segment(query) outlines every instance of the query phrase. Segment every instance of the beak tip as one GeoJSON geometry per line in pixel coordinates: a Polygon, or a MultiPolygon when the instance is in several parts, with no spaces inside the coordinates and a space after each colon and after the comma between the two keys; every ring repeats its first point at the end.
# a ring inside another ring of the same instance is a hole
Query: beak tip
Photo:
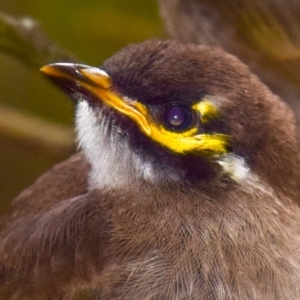
{"type": "Polygon", "coordinates": [[[41,71],[43,73],[47,73],[47,72],[49,69],[49,65],[45,65],[43,66],[38,70],[41,71]]]}

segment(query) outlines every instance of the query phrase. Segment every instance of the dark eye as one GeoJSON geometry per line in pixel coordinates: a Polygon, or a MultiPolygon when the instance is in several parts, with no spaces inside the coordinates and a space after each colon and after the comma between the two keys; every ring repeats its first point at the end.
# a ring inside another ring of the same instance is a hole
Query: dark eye
{"type": "Polygon", "coordinates": [[[171,129],[176,130],[183,131],[189,128],[192,122],[193,118],[193,114],[190,108],[187,106],[180,104],[175,104],[175,103],[171,105],[166,107],[164,112],[163,119],[164,122],[167,127],[171,129]]]}

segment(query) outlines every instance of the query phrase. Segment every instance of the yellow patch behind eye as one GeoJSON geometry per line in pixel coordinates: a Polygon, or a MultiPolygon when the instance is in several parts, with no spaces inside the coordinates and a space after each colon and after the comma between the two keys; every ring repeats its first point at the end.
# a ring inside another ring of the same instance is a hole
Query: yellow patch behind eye
{"type": "Polygon", "coordinates": [[[215,105],[210,101],[209,100],[204,98],[199,102],[193,105],[192,108],[200,112],[200,119],[202,124],[205,124],[209,122],[209,121],[218,117],[218,112],[215,105]]]}

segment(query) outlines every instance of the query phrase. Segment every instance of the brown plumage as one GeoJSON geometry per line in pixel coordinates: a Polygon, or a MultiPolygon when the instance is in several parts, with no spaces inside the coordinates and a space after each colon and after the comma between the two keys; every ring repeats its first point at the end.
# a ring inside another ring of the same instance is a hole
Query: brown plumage
{"type": "Polygon", "coordinates": [[[140,44],[126,47],[104,63],[101,70],[80,65],[62,64],[47,66],[46,73],[77,100],[77,130],[84,157],[80,154],[56,167],[20,195],[13,204],[10,215],[2,223],[0,238],[0,299],[156,299],[198,299],[205,300],[234,299],[293,300],[300,299],[300,210],[298,205],[300,176],[294,117],[290,110],[278,97],[274,95],[237,59],[217,49],[204,46],[182,45],[168,41],[151,40],[140,44]],[[144,113],[147,125],[158,122],[167,138],[179,135],[193,125],[203,139],[207,136],[215,142],[216,133],[229,136],[225,154],[212,145],[207,153],[200,147],[181,153],[172,150],[162,141],[154,141],[154,136],[145,134],[139,116],[144,113]],[[208,100],[217,111],[215,115],[201,111],[193,122],[185,127],[178,127],[177,118],[172,128],[166,126],[166,113],[172,107],[187,109],[208,100]],[[137,110],[136,101],[144,107],[133,117],[137,110]]]}

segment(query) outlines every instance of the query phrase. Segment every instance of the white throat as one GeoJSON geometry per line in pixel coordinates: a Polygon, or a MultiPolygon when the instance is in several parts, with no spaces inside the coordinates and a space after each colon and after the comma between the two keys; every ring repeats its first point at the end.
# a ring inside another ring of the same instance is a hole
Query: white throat
{"type": "Polygon", "coordinates": [[[153,181],[159,179],[157,173],[151,165],[141,161],[141,159],[131,151],[127,142],[120,138],[121,132],[117,125],[113,128],[114,132],[110,132],[111,128],[109,129],[107,123],[106,116],[102,115],[101,111],[95,112],[86,101],[79,101],[77,106],[76,119],[76,127],[79,145],[84,152],[86,157],[91,165],[91,171],[89,180],[90,188],[95,189],[101,189],[106,187],[113,188],[123,188],[136,183],[140,180],[153,181]]]}

